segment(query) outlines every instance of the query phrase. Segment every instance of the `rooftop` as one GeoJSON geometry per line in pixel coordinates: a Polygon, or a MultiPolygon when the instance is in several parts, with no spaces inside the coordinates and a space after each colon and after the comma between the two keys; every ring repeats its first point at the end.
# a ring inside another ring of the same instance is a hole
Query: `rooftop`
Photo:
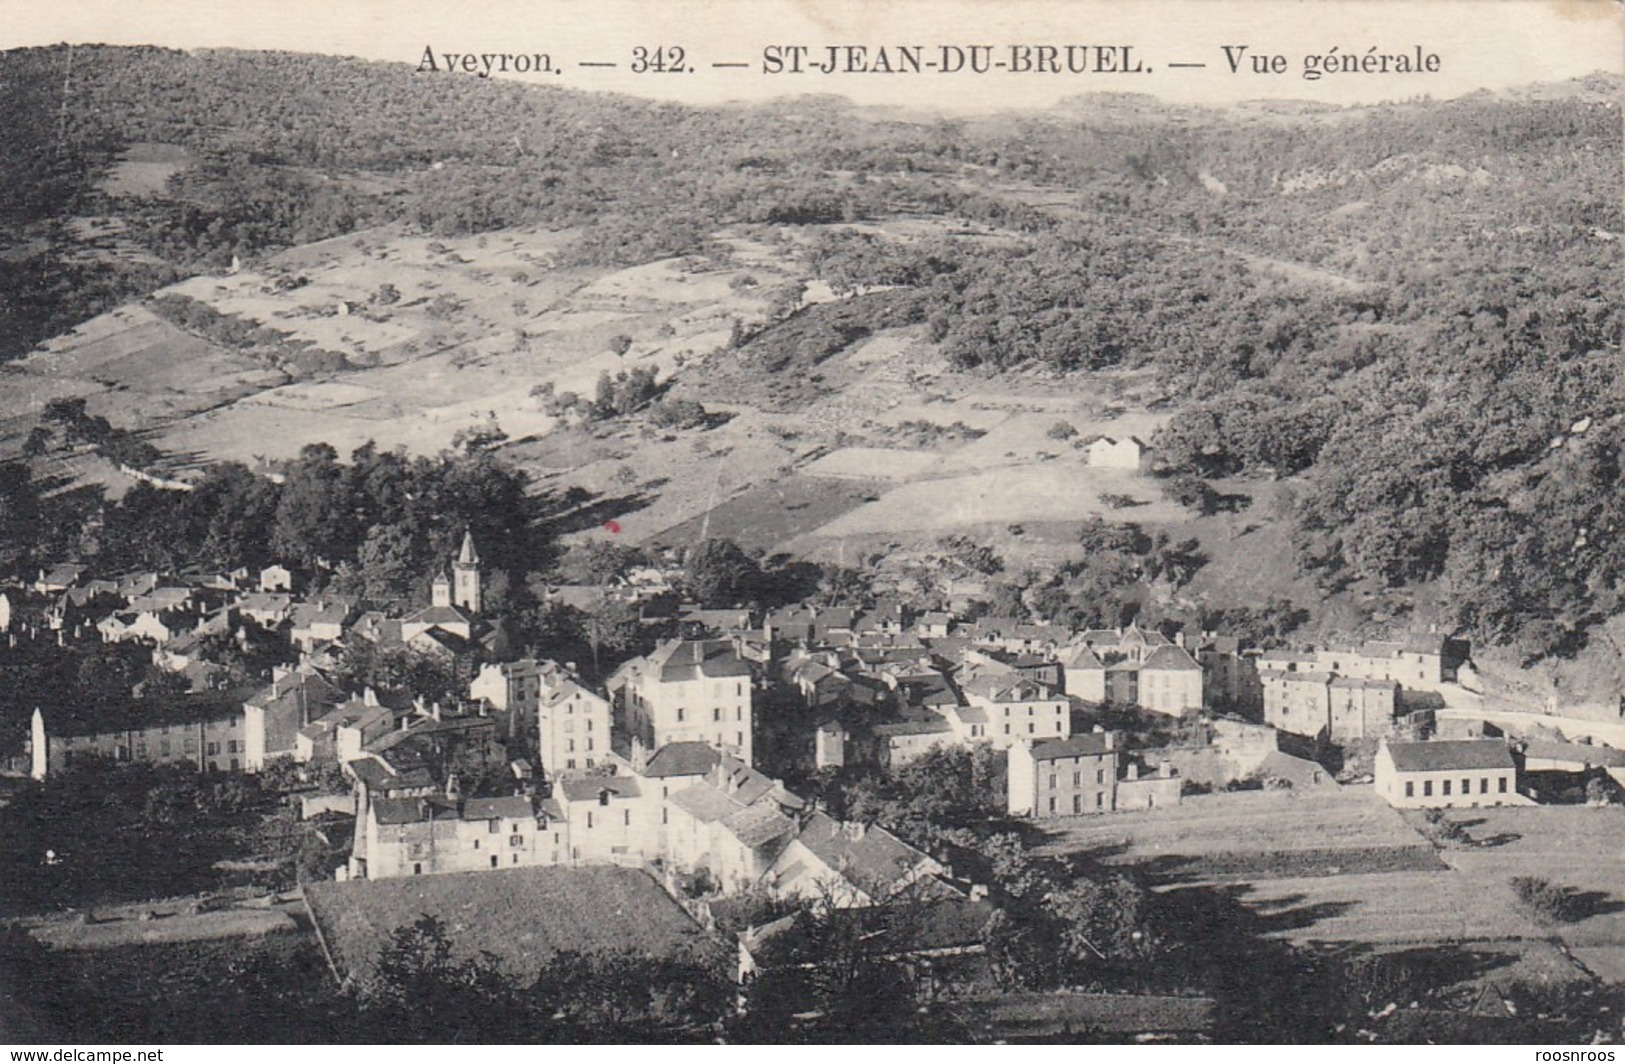
{"type": "Polygon", "coordinates": [[[1109,733],[1090,732],[1071,736],[1065,739],[1049,740],[1035,744],[1032,749],[1032,756],[1038,760],[1048,760],[1072,757],[1103,754],[1112,750],[1112,743],[1109,733]]]}
{"type": "Polygon", "coordinates": [[[1403,772],[1423,772],[1456,770],[1511,769],[1515,766],[1510,750],[1502,740],[1442,740],[1419,742],[1390,743],[1387,748],[1396,770],[1403,772]]]}
{"type": "Polygon", "coordinates": [[[715,748],[704,742],[692,741],[670,743],[660,748],[648,762],[640,774],[649,778],[664,778],[678,776],[698,776],[706,774],[717,765],[720,756],[715,748]]]}

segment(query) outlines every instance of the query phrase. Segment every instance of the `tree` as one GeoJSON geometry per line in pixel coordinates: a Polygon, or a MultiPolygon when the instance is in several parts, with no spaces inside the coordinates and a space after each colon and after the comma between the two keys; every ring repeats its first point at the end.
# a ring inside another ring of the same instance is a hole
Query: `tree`
{"type": "Polygon", "coordinates": [[[722,539],[706,539],[690,548],[684,556],[684,570],[690,590],[701,605],[708,607],[734,607],[761,598],[763,574],[759,564],[733,541],[722,539]]]}
{"type": "Polygon", "coordinates": [[[422,567],[424,553],[419,547],[411,530],[400,524],[378,524],[370,528],[357,554],[356,565],[362,597],[370,604],[379,608],[397,607],[413,601],[417,582],[423,571],[422,567]]]}
{"type": "Polygon", "coordinates": [[[355,503],[345,471],[338,465],[336,451],[327,444],[308,444],[286,475],[276,513],[272,547],[277,554],[306,566],[329,565],[354,556],[358,537],[355,503]]]}

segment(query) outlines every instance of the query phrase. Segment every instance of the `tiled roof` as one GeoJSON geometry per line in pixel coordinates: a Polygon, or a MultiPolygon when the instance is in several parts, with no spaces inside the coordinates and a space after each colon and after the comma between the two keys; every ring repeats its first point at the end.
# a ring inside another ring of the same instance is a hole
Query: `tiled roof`
{"type": "Polygon", "coordinates": [[[1049,740],[1034,744],[1031,755],[1037,760],[1049,760],[1072,757],[1104,754],[1111,749],[1109,734],[1089,732],[1071,736],[1065,739],[1049,740]]]}
{"type": "Polygon", "coordinates": [[[428,606],[402,618],[402,624],[414,624],[437,625],[453,624],[472,625],[472,616],[455,606],[428,606]]]}
{"type": "Polygon", "coordinates": [[[1490,769],[1510,769],[1516,767],[1510,751],[1502,740],[1443,740],[1420,742],[1389,743],[1388,750],[1397,771],[1418,772],[1490,769]]]}
{"type": "Polygon", "coordinates": [[[750,666],[737,655],[731,642],[720,640],[695,640],[689,641],[671,640],[662,644],[646,659],[662,682],[679,682],[703,678],[747,677],[751,674],[750,666]]]}
{"type": "Polygon", "coordinates": [[[876,888],[890,886],[920,864],[929,860],[928,856],[903,842],[882,827],[870,826],[853,830],[823,813],[814,813],[796,838],[827,866],[867,892],[876,888]]]}
{"type": "Polygon", "coordinates": [[[635,778],[624,776],[592,776],[567,779],[560,781],[559,788],[563,793],[564,798],[570,801],[596,801],[601,792],[607,791],[617,798],[635,798],[641,796],[641,791],[635,778]]]}
{"type": "Polygon", "coordinates": [[[1148,671],[1201,671],[1201,666],[1182,648],[1172,645],[1161,645],[1144,660],[1142,668],[1148,671]]]}
{"type": "Polygon", "coordinates": [[[763,802],[740,810],[724,818],[724,826],[747,847],[756,848],[774,839],[780,838],[795,831],[795,822],[780,812],[772,803],[763,802]]]}
{"type": "Polygon", "coordinates": [[[1079,644],[1063,661],[1063,667],[1070,670],[1099,670],[1105,668],[1099,658],[1087,644],[1079,644]]]}
{"type": "Polygon", "coordinates": [[[741,810],[742,806],[710,783],[699,782],[670,796],[671,803],[703,822],[713,822],[722,820],[741,810]]]}
{"type": "Polygon", "coordinates": [[[720,756],[715,748],[703,742],[691,741],[669,743],[659,749],[649,761],[641,773],[644,777],[659,778],[704,775],[716,766],[720,756]]]}
{"type": "Polygon", "coordinates": [[[467,799],[463,804],[460,817],[465,820],[517,819],[534,817],[534,809],[529,798],[521,796],[478,798],[467,799]]]}

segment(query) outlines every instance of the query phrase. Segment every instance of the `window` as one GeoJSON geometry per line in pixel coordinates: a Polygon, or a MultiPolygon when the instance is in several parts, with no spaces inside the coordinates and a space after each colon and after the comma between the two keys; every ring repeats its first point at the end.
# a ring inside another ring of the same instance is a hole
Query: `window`
{"type": "Polygon", "coordinates": [[[623,810],[623,826],[630,826],[630,809],[626,810],[623,810]]]}
{"type": "Polygon", "coordinates": [[[1472,793],[1471,780],[1467,778],[1463,778],[1461,782],[1461,793],[1464,795],[1469,795],[1472,793]]]}
{"type": "Polygon", "coordinates": [[[472,843],[472,849],[477,850],[479,849],[479,839],[474,839],[472,843]]]}
{"type": "Polygon", "coordinates": [[[1004,726],[1004,734],[1009,735],[1011,730],[1010,726],[1007,722],[1004,726]]]}
{"type": "Polygon", "coordinates": [[[510,833],[517,833],[521,830],[518,824],[512,824],[510,828],[510,833]]]}
{"type": "Polygon", "coordinates": [[[1442,783],[1442,796],[1450,796],[1452,784],[1450,780],[1444,780],[1442,783]]]}
{"type": "Polygon", "coordinates": [[[589,811],[586,815],[586,826],[589,830],[593,828],[593,814],[589,811]]]}
{"type": "Polygon", "coordinates": [[[1104,798],[1104,792],[1097,792],[1095,796],[1095,804],[1097,809],[1103,808],[1104,798]]]}
{"type": "Polygon", "coordinates": [[[413,875],[422,875],[422,867],[421,863],[413,863],[413,875]]]}
{"type": "Polygon", "coordinates": [[[715,707],[713,711],[713,722],[721,722],[723,718],[722,715],[722,711],[720,707],[715,707]]]}
{"type": "Polygon", "coordinates": [[[1433,786],[1432,781],[1423,781],[1423,797],[1431,797],[1433,794],[1433,786]]]}
{"type": "Polygon", "coordinates": [[[598,796],[599,805],[607,807],[609,804],[611,791],[608,789],[600,789],[598,796]]]}
{"type": "Polygon", "coordinates": [[[517,834],[512,834],[509,839],[509,846],[512,848],[523,847],[524,843],[524,839],[523,835],[517,834]]]}
{"type": "Polygon", "coordinates": [[[1487,794],[1489,790],[1489,781],[1487,777],[1480,778],[1480,785],[1479,794],[1487,794]]]}
{"type": "Polygon", "coordinates": [[[206,754],[211,757],[218,756],[220,752],[220,744],[217,742],[208,742],[206,745],[206,754]]]}
{"type": "Polygon", "coordinates": [[[492,819],[488,821],[488,834],[496,834],[500,832],[500,821],[496,819],[492,819]]]}
{"type": "Polygon", "coordinates": [[[1073,772],[1072,785],[1076,787],[1081,785],[1082,772],[1073,772]]]}
{"type": "Polygon", "coordinates": [[[1505,776],[1498,778],[1498,784],[1497,793],[1507,793],[1507,780],[1505,776]]]}
{"type": "Polygon", "coordinates": [[[1048,811],[1052,813],[1056,812],[1056,798],[1052,796],[1048,800],[1048,811]]]}
{"type": "Polygon", "coordinates": [[[662,811],[662,824],[665,825],[669,823],[669,809],[663,806],[662,811]]]}
{"type": "Polygon", "coordinates": [[[239,759],[233,757],[230,761],[230,768],[233,772],[239,770],[240,766],[239,759]]]}
{"type": "Polygon", "coordinates": [[[489,859],[491,868],[495,868],[498,867],[498,855],[494,854],[489,859]]]}
{"type": "Polygon", "coordinates": [[[1105,769],[1097,769],[1096,776],[1096,785],[1102,785],[1105,783],[1105,769]]]}
{"type": "Polygon", "coordinates": [[[676,721],[681,724],[685,719],[685,708],[679,707],[676,712],[676,721]]]}
{"type": "Polygon", "coordinates": [[[1414,797],[1414,781],[1405,781],[1405,797],[1410,798],[1414,797]]]}
{"type": "Polygon", "coordinates": [[[736,733],[736,745],[742,748],[743,744],[743,733],[736,733]]]}
{"type": "Polygon", "coordinates": [[[1072,812],[1075,814],[1081,813],[1082,805],[1082,797],[1079,793],[1072,796],[1072,812]]]}
{"type": "Polygon", "coordinates": [[[1050,774],[1048,778],[1048,788],[1052,790],[1056,789],[1057,785],[1057,776],[1054,774],[1050,774]]]}

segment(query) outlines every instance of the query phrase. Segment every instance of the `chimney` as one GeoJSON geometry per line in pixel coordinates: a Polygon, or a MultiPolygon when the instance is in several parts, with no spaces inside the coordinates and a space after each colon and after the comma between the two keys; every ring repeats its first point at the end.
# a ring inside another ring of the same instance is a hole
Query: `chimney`
{"type": "Polygon", "coordinates": [[[442,720],[442,709],[438,700],[431,704],[429,711],[429,715],[434,721],[438,722],[442,720]]]}
{"type": "Polygon", "coordinates": [[[448,774],[445,786],[445,795],[448,800],[454,802],[458,801],[460,797],[460,784],[456,772],[452,772],[448,774]]]}
{"type": "Polygon", "coordinates": [[[1105,734],[1105,746],[1108,751],[1112,751],[1116,749],[1116,732],[1108,730],[1105,734]]]}
{"type": "Polygon", "coordinates": [[[370,686],[365,686],[363,693],[363,701],[365,705],[374,707],[379,705],[378,697],[374,689],[370,686]]]}
{"type": "Polygon", "coordinates": [[[974,903],[986,900],[988,893],[988,886],[979,883],[970,885],[969,896],[969,900],[974,903]]]}
{"type": "Polygon", "coordinates": [[[1137,763],[1131,762],[1127,764],[1125,772],[1125,779],[1129,781],[1136,781],[1139,777],[1139,767],[1137,763]]]}

